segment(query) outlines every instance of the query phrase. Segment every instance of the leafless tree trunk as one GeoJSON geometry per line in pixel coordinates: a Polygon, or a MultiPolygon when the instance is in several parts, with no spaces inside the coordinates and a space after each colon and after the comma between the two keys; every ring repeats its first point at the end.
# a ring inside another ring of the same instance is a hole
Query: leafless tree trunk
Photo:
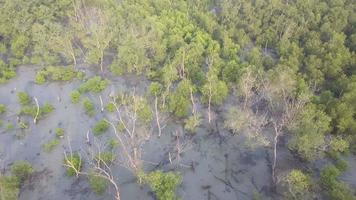
{"type": "Polygon", "coordinates": [[[36,109],[36,114],[34,118],[34,124],[38,123],[37,122],[37,120],[40,110],[38,101],[36,97],[34,97],[35,103],[36,103],[36,107],[37,111],[36,109]]]}

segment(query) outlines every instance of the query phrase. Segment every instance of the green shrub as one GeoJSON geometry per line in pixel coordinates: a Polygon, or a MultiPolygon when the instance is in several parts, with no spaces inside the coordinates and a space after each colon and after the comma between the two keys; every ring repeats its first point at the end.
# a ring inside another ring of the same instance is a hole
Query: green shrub
{"type": "Polygon", "coordinates": [[[20,121],[19,123],[19,127],[22,129],[28,129],[29,127],[29,123],[24,121],[20,121]]]}
{"type": "Polygon", "coordinates": [[[110,149],[113,149],[119,146],[119,144],[118,140],[112,138],[108,141],[108,145],[110,149]]]}
{"type": "Polygon", "coordinates": [[[116,108],[115,107],[114,103],[108,103],[105,108],[108,112],[114,112],[116,108]]]}
{"type": "Polygon", "coordinates": [[[94,104],[88,99],[90,98],[85,98],[83,102],[83,104],[86,114],[90,117],[92,117],[94,114],[95,109],[94,104]]]}
{"type": "Polygon", "coordinates": [[[309,189],[310,189],[312,185],[311,178],[299,170],[292,170],[287,176],[285,179],[286,184],[287,182],[288,192],[289,190],[288,195],[292,197],[292,199],[307,199],[309,195],[309,189]]]}
{"type": "Polygon", "coordinates": [[[104,90],[108,84],[108,80],[104,79],[103,80],[98,76],[94,76],[81,85],[80,86],[78,90],[81,93],[93,92],[98,93],[104,90]]]}
{"type": "Polygon", "coordinates": [[[176,200],[177,198],[175,194],[175,192],[176,188],[180,185],[182,181],[181,177],[177,174],[171,172],[165,173],[161,171],[155,171],[143,176],[145,177],[143,179],[143,181],[149,185],[155,194],[158,200],[176,200]]]}
{"type": "Polygon", "coordinates": [[[36,74],[35,81],[36,84],[44,84],[46,82],[46,78],[44,73],[40,72],[36,74]]]}
{"type": "Polygon", "coordinates": [[[14,176],[4,176],[0,175],[0,200],[17,200],[19,195],[19,191],[20,184],[18,178],[14,176]]]}
{"type": "Polygon", "coordinates": [[[341,182],[337,179],[341,172],[338,168],[333,165],[328,166],[322,170],[320,179],[323,187],[327,192],[329,196],[330,199],[337,200],[355,200],[356,198],[353,194],[349,187],[345,184],[341,182]]]}
{"type": "MultiPolygon", "coordinates": [[[[67,159],[64,160],[64,162],[67,166],[69,164],[73,165],[76,170],[80,171],[82,167],[82,161],[80,155],[76,153],[77,154],[69,155],[68,155],[67,159]]],[[[72,168],[68,166],[66,171],[68,176],[72,176],[76,175],[76,171],[72,168]]]]}
{"type": "Polygon", "coordinates": [[[17,95],[19,101],[21,105],[29,105],[32,101],[31,97],[25,92],[18,92],[17,95]]]}
{"type": "Polygon", "coordinates": [[[103,119],[103,120],[98,121],[95,125],[93,129],[93,131],[94,135],[98,136],[102,134],[107,131],[110,125],[107,121],[103,119]]]}
{"type": "Polygon", "coordinates": [[[0,104],[0,114],[2,114],[6,112],[6,106],[4,104],[0,104]]]}
{"type": "Polygon", "coordinates": [[[92,190],[97,194],[102,194],[106,191],[108,183],[108,181],[106,179],[99,176],[94,172],[90,172],[88,176],[89,184],[92,190]]]}
{"type": "Polygon", "coordinates": [[[6,129],[9,130],[13,130],[14,129],[14,125],[12,123],[8,123],[6,126],[6,129]]]}
{"type": "Polygon", "coordinates": [[[71,95],[71,99],[72,103],[78,103],[80,100],[80,94],[77,90],[73,90],[75,91],[72,91],[70,95],[71,95]]]}
{"type": "Polygon", "coordinates": [[[45,68],[40,71],[36,74],[36,77],[35,82],[38,84],[42,84],[46,82],[46,79],[49,79],[53,81],[70,81],[77,77],[79,73],[70,68],[66,67],[55,67],[51,66],[46,68],[45,68]]]}
{"type": "Polygon", "coordinates": [[[45,103],[40,109],[40,114],[41,116],[51,113],[54,109],[54,107],[50,104],[49,103],[45,103]]]}
{"type": "Polygon", "coordinates": [[[330,144],[331,148],[331,151],[343,153],[347,151],[348,151],[349,147],[350,146],[348,141],[340,137],[335,137],[331,140],[330,144]]]}
{"type": "Polygon", "coordinates": [[[54,139],[49,142],[43,145],[44,151],[48,153],[49,153],[61,142],[57,139],[54,139]]]}
{"type": "Polygon", "coordinates": [[[114,153],[109,151],[105,151],[105,152],[98,153],[96,156],[97,159],[106,163],[107,164],[111,164],[115,159],[115,155],[114,153]]]}
{"type": "Polygon", "coordinates": [[[55,133],[58,138],[62,138],[64,135],[64,130],[63,129],[58,127],[57,129],[56,127],[55,133]]]}
{"type": "Polygon", "coordinates": [[[201,121],[201,116],[199,115],[194,115],[192,116],[191,116],[187,119],[185,119],[185,123],[184,128],[191,133],[196,133],[196,128],[200,125],[201,121]]]}
{"type": "Polygon", "coordinates": [[[32,174],[33,172],[33,168],[31,164],[26,161],[16,161],[11,167],[11,173],[16,177],[17,177],[20,182],[22,182],[29,178],[32,174]]]}

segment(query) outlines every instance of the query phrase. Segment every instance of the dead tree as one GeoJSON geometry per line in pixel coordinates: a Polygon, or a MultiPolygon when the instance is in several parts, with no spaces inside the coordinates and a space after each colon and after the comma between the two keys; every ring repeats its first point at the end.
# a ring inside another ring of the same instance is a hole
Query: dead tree
{"type": "Polygon", "coordinates": [[[142,147],[145,142],[151,137],[151,133],[148,129],[146,124],[139,119],[138,114],[140,108],[140,104],[143,98],[134,94],[123,98],[129,98],[125,100],[120,100],[119,104],[116,96],[111,103],[115,106],[117,118],[115,119],[105,119],[112,127],[114,131],[115,136],[119,142],[123,153],[122,155],[121,162],[123,166],[131,171],[139,180],[140,183],[141,181],[140,175],[143,173],[142,164],[142,147]],[[118,123],[121,128],[118,130],[115,124],[118,123]]]}

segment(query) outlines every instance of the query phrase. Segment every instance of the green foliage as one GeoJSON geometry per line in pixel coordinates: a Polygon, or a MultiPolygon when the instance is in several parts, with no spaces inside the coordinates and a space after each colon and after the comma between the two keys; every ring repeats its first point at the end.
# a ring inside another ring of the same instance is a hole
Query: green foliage
{"type": "Polygon", "coordinates": [[[64,136],[64,130],[62,128],[58,127],[55,129],[55,131],[56,137],[61,138],[64,136]]]}
{"type": "Polygon", "coordinates": [[[200,115],[198,113],[197,115],[193,115],[188,118],[184,121],[185,123],[184,128],[191,133],[196,133],[196,129],[200,124],[202,120],[200,115]]]}
{"type": "Polygon", "coordinates": [[[45,73],[39,72],[36,74],[35,81],[35,83],[40,84],[40,85],[45,83],[46,82],[46,78],[45,73]]]}
{"type": "Polygon", "coordinates": [[[93,92],[98,93],[104,90],[108,84],[109,83],[108,80],[104,79],[102,79],[98,76],[94,76],[81,85],[80,86],[78,90],[81,93],[93,92]]]}
{"type": "Polygon", "coordinates": [[[328,195],[330,199],[341,200],[355,200],[356,198],[353,194],[351,190],[345,183],[341,182],[337,179],[341,172],[339,169],[332,165],[328,166],[322,170],[320,179],[322,185],[327,192],[328,195]]]}
{"type": "Polygon", "coordinates": [[[292,198],[293,199],[306,199],[310,197],[309,195],[311,195],[309,193],[312,186],[311,178],[307,175],[302,172],[303,171],[297,170],[293,170],[286,176],[285,181],[286,182],[288,189],[288,196],[289,194],[292,198]]]}
{"type": "Polygon", "coordinates": [[[95,136],[97,136],[101,135],[106,132],[109,128],[110,124],[105,120],[103,119],[99,121],[98,121],[93,128],[93,132],[95,136]]]}
{"type": "Polygon", "coordinates": [[[11,173],[16,177],[17,177],[20,182],[21,183],[26,180],[31,176],[34,171],[32,165],[26,161],[16,161],[11,167],[11,173]]]}
{"type": "Polygon", "coordinates": [[[116,109],[114,103],[110,103],[112,102],[108,103],[105,107],[105,109],[109,112],[114,112],[116,109]]]}
{"type": "Polygon", "coordinates": [[[36,76],[35,81],[38,84],[43,84],[48,79],[54,81],[71,81],[78,76],[78,72],[77,72],[70,68],[66,67],[57,67],[49,66],[51,67],[47,67],[38,72],[36,76]]]}
{"type": "Polygon", "coordinates": [[[90,172],[88,176],[89,184],[92,190],[97,194],[103,194],[106,190],[108,185],[108,181],[104,178],[100,176],[96,173],[93,171],[91,172],[90,172]]]}
{"type": "Polygon", "coordinates": [[[239,108],[233,108],[229,110],[225,117],[224,126],[226,128],[230,130],[235,134],[240,133],[248,127],[248,123],[250,119],[250,117],[249,113],[239,108]]]}
{"type": "Polygon", "coordinates": [[[330,143],[331,151],[336,152],[344,153],[344,152],[348,151],[350,145],[348,141],[340,137],[336,137],[332,138],[332,139],[330,143]]]}
{"type": "Polygon", "coordinates": [[[0,104],[0,114],[2,114],[6,112],[6,105],[2,104],[0,104]]]}
{"type": "Polygon", "coordinates": [[[83,104],[86,114],[90,117],[94,116],[95,109],[94,104],[89,98],[85,98],[83,101],[83,104]]]}
{"type": "Polygon", "coordinates": [[[6,126],[6,129],[9,130],[13,130],[14,129],[14,125],[12,123],[8,123],[6,126]]]}
{"type": "Polygon", "coordinates": [[[104,162],[106,165],[110,165],[115,159],[115,155],[114,153],[109,151],[105,151],[105,152],[98,153],[96,156],[96,159],[100,161],[100,162],[104,162]]]}
{"type": "Polygon", "coordinates": [[[13,176],[6,176],[0,175],[0,200],[17,200],[20,191],[19,187],[20,187],[19,179],[17,177],[13,176]]]}
{"type": "Polygon", "coordinates": [[[60,142],[58,139],[54,139],[45,144],[43,146],[44,151],[48,153],[52,152],[54,149],[60,142]]]}
{"type": "Polygon", "coordinates": [[[150,174],[145,175],[143,179],[145,183],[147,183],[151,188],[155,194],[158,200],[176,200],[177,198],[175,194],[175,192],[176,188],[180,185],[182,181],[181,177],[177,174],[171,172],[165,173],[161,171],[156,171],[152,172],[148,173],[150,174]]]}
{"type": "Polygon", "coordinates": [[[170,111],[174,113],[177,117],[183,117],[187,115],[188,113],[189,108],[191,104],[190,97],[190,90],[193,89],[194,91],[194,88],[190,81],[186,80],[184,80],[180,82],[175,92],[169,96],[169,100],[168,107],[170,111]]]}
{"type": "Polygon", "coordinates": [[[81,96],[80,92],[77,91],[77,90],[73,90],[75,91],[72,91],[70,95],[71,97],[71,102],[77,104],[75,103],[79,103],[80,99],[80,94],[81,96]]]}
{"type": "Polygon", "coordinates": [[[110,138],[112,139],[109,139],[108,143],[108,147],[111,149],[117,148],[119,145],[119,141],[116,139],[110,138]]]}
{"type": "Polygon", "coordinates": [[[318,109],[317,109],[315,105],[308,105],[300,114],[294,122],[289,128],[291,132],[295,134],[288,146],[293,150],[297,151],[302,157],[308,160],[312,160],[318,157],[323,151],[320,151],[321,147],[325,145],[324,135],[330,130],[330,123],[331,119],[325,113],[318,109]]]}
{"type": "Polygon", "coordinates": [[[76,170],[79,171],[81,170],[83,165],[82,160],[79,154],[75,153],[76,154],[71,154],[66,157],[68,158],[64,160],[64,164],[73,166],[74,167],[70,167],[66,166],[67,169],[66,170],[68,176],[72,176],[76,175],[76,170]]]}
{"type": "Polygon", "coordinates": [[[217,76],[216,73],[217,72],[212,71],[208,73],[208,75],[206,83],[203,85],[202,90],[202,94],[203,102],[208,103],[210,102],[212,104],[221,104],[228,94],[228,89],[226,84],[224,81],[220,81],[217,76]]]}
{"type": "Polygon", "coordinates": [[[25,92],[18,92],[17,95],[19,101],[21,105],[29,105],[32,101],[31,97],[25,92]]]}

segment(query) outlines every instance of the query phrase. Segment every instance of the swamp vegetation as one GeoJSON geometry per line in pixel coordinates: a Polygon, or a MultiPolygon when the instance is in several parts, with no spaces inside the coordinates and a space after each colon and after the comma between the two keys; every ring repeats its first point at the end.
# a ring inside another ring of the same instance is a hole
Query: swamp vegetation
{"type": "Polygon", "coordinates": [[[351,0],[142,0],[1,0],[0,8],[0,200],[78,199],[146,199],[168,200],[185,199],[247,199],[295,199],[356,200],[356,2],[351,0]]]}

